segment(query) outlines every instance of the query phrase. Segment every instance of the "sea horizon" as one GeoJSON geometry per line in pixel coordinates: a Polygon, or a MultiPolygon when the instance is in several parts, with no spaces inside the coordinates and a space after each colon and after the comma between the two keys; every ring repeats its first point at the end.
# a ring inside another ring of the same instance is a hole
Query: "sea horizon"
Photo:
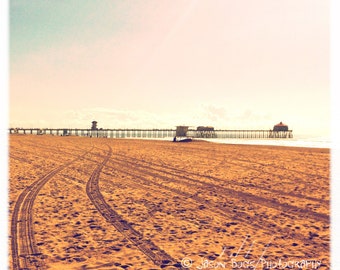
{"type": "Polygon", "coordinates": [[[270,139],[266,138],[258,139],[242,139],[244,138],[236,139],[203,139],[208,141],[217,143],[236,144],[262,145],[277,146],[297,147],[316,148],[332,148],[332,139],[328,136],[314,136],[298,135],[291,138],[284,138],[270,139]]]}
{"type": "MultiPolygon", "coordinates": [[[[332,148],[332,139],[328,136],[303,136],[299,135],[293,138],[278,138],[274,139],[266,138],[257,139],[241,138],[222,138],[192,138],[196,141],[206,141],[214,143],[227,144],[257,145],[279,146],[292,147],[319,148],[332,148]]],[[[173,137],[155,138],[147,138],[149,137],[138,138],[132,137],[134,138],[123,138],[126,139],[131,139],[154,140],[168,140],[172,141],[173,137]]]]}

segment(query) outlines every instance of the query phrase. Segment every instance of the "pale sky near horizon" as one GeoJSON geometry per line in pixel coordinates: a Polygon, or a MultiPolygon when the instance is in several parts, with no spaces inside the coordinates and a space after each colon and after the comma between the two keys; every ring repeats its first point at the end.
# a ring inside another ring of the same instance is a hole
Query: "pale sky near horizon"
{"type": "Polygon", "coordinates": [[[330,131],[329,36],[329,2],[321,0],[291,0],[283,1],[261,0],[254,1],[200,0],[86,1],[82,0],[60,1],[27,1],[11,0],[10,5],[10,127],[68,127],[89,128],[92,120],[97,120],[100,128],[172,128],[183,123],[190,126],[205,125],[229,129],[268,129],[282,120],[297,134],[309,134],[313,136],[328,136],[330,131]]]}

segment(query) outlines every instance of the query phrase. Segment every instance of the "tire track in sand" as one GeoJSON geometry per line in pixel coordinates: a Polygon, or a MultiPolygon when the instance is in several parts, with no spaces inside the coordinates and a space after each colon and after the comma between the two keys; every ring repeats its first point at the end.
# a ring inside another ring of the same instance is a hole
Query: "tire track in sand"
{"type": "Polygon", "coordinates": [[[99,177],[101,172],[103,168],[109,160],[112,154],[112,148],[108,145],[109,150],[102,163],[98,165],[91,175],[87,183],[86,187],[86,191],[88,196],[96,208],[105,219],[110,223],[128,240],[132,243],[144,254],[154,262],[154,264],[162,268],[169,266],[174,266],[177,268],[181,269],[181,264],[179,263],[162,249],[155,245],[152,241],[148,239],[144,239],[142,234],[135,230],[126,220],[109,206],[105,200],[99,189],[99,177]]]}
{"type": "MultiPolygon", "coordinates": [[[[280,237],[284,237],[291,240],[297,239],[309,245],[312,244],[316,246],[319,246],[318,251],[325,248],[321,242],[320,244],[320,239],[310,239],[305,235],[296,232],[292,233],[291,229],[282,227],[268,220],[268,217],[261,217],[258,213],[250,218],[248,213],[239,209],[236,210],[235,204],[230,205],[228,202],[222,203],[217,203],[199,195],[199,192],[190,193],[174,187],[168,186],[166,184],[148,179],[148,175],[158,179],[165,179],[168,177],[162,176],[161,178],[150,172],[150,170],[141,169],[131,166],[131,164],[128,166],[122,162],[115,161],[117,167],[112,170],[132,177],[131,183],[124,181],[124,185],[137,188],[151,190],[163,189],[165,191],[179,195],[189,203],[196,203],[198,206],[203,205],[207,208],[202,208],[210,213],[212,212],[224,218],[229,214],[229,219],[240,222],[245,226],[251,230],[263,230],[273,235],[280,234],[280,237]]],[[[170,181],[180,183],[180,181],[173,179],[170,181]]],[[[282,215],[288,216],[286,212],[281,214],[282,215]]],[[[109,176],[114,174],[106,173],[109,176]]],[[[114,184],[118,186],[120,184],[114,184]]]]}
{"type": "MultiPolygon", "coordinates": [[[[201,212],[207,212],[206,216],[212,213],[216,214],[222,218],[226,218],[226,223],[227,227],[235,222],[242,224],[242,227],[247,228],[248,233],[259,230],[265,232],[265,235],[271,235],[278,239],[286,239],[285,242],[292,244],[297,240],[303,245],[310,246],[314,246],[313,250],[305,250],[307,258],[319,257],[322,252],[328,252],[329,248],[329,240],[318,236],[315,238],[308,235],[308,231],[302,232],[296,231],[289,227],[286,227],[277,222],[273,222],[266,212],[257,212],[252,217],[245,211],[237,208],[235,204],[226,203],[220,203],[212,201],[206,197],[200,196],[199,192],[188,192],[180,188],[166,185],[166,182],[156,180],[164,180],[164,176],[155,176],[150,170],[140,169],[124,162],[115,161],[115,168],[108,166],[104,168],[111,168],[114,170],[102,172],[108,176],[117,177],[116,172],[130,177],[124,177],[124,182],[112,183],[110,179],[110,184],[123,189],[125,185],[132,188],[158,192],[162,190],[165,192],[169,192],[169,196],[173,196],[170,194],[178,195],[183,198],[186,202],[193,205],[196,203],[201,212]],[[155,179],[151,181],[150,176],[155,179]],[[206,207],[199,208],[203,205],[206,207]],[[232,223],[228,222],[232,219],[232,223]]],[[[286,212],[280,215],[293,220],[299,216],[288,216],[286,212]]]]}
{"type": "Polygon", "coordinates": [[[201,184],[205,189],[205,190],[224,194],[238,199],[242,198],[243,200],[281,211],[286,214],[291,214],[292,212],[295,217],[299,213],[305,217],[303,218],[310,218],[316,220],[321,220],[328,223],[330,218],[327,214],[315,212],[311,210],[301,208],[297,206],[285,203],[281,203],[275,200],[269,200],[260,196],[252,194],[248,192],[225,187],[197,179],[192,178],[187,176],[182,176],[174,174],[171,175],[169,172],[159,168],[155,168],[151,165],[145,164],[140,164],[136,165],[133,161],[124,160],[124,162],[118,160],[111,161],[122,165],[125,163],[129,163],[129,168],[134,168],[135,171],[142,171],[142,169],[148,172],[148,173],[156,178],[159,178],[168,181],[169,183],[174,182],[180,184],[184,184],[183,179],[187,180],[186,185],[191,187],[195,189],[197,188],[197,184],[201,184]],[[160,173],[164,174],[166,175],[161,175],[160,173]],[[170,174],[170,177],[166,176],[170,174]]]}
{"type": "MultiPolygon", "coordinates": [[[[311,201],[328,204],[330,201],[309,196],[299,194],[295,194],[291,192],[286,192],[282,190],[278,190],[270,188],[263,186],[256,186],[253,184],[239,183],[236,181],[228,180],[219,178],[214,176],[208,175],[203,174],[190,171],[191,178],[196,177],[214,181],[223,184],[232,184],[233,186],[237,186],[243,188],[250,188],[259,190],[263,191],[264,190],[277,195],[283,195],[300,199],[310,200],[311,201]]],[[[139,159],[137,164],[140,166],[151,166],[156,171],[177,177],[178,175],[183,179],[189,178],[185,176],[189,171],[169,166],[165,164],[159,164],[152,162],[139,159]]],[[[130,163],[134,163],[134,159],[122,154],[117,154],[120,158],[119,160],[123,161],[130,163]]],[[[247,169],[251,169],[248,166],[247,169]]],[[[251,170],[256,170],[255,168],[251,170]]],[[[293,180],[296,181],[296,179],[293,180]]]]}
{"type": "Polygon", "coordinates": [[[11,228],[10,226],[11,233],[12,265],[13,269],[45,269],[44,261],[44,255],[40,253],[35,241],[32,211],[35,199],[44,185],[54,176],[70,165],[88,154],[94,148],[91,148],[82,155],[70,161],[65,163],[51,171],[24,189],[24,190],[19,196],[14,207],[11,222],[11,228]]]}

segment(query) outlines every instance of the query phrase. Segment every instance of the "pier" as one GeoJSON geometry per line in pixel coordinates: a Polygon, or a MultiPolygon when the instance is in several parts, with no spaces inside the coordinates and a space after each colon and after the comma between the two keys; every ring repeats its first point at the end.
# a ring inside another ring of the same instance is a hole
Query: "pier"
{"type": "MultiPolygon", "coordinates": [[[[9,128],[9,134],[16,134],[48,135],[65,136],[78,136],[102,138],[173,138],[176,133],[176,129],[88,129],[66,128],[14,128],[9,128]]],[[[187,137],[198,138],[209,138],[228,139],[226,138],[235,139],[261,139],[284,138],[293,138],[292,130],[212,130],[208,132],[204,132],[194,129],[189,129],[187,133],[187,137]]]]}

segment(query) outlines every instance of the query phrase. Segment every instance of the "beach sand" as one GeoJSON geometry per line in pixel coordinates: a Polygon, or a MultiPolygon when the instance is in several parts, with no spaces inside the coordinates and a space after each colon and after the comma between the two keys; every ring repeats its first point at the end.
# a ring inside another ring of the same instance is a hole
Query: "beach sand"
{"type": "Polygon", "coordinates": [[[194,141],[187,143],[174,143],[169,141],[96,138],[25,135],[10,135],[9,180],[9,255],[10,269],[26,268],[31,269],[197,269],[219,268],[232,269],[269,269],[282,269],[286,266],[301,267],[305,269],[330,269],[330,263],[330,167],[330,149],[219,144],[202,141],[194,141]]]}

